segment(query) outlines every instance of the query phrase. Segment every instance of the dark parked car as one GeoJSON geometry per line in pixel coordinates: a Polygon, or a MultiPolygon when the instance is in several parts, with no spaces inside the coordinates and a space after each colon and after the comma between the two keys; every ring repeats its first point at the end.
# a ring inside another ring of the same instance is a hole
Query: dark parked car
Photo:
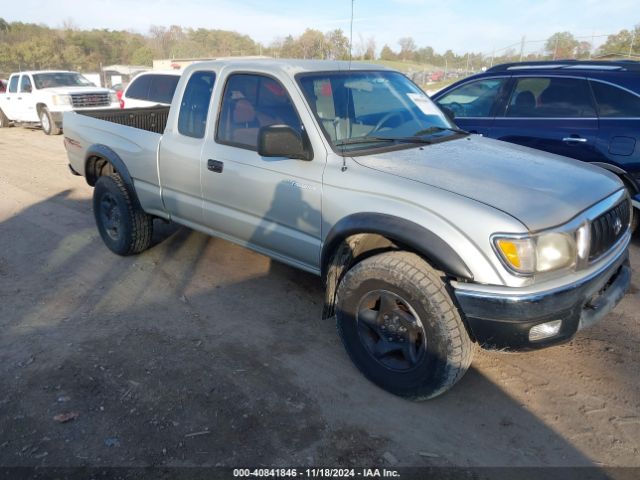
{"type": "Polygon", "coordinates": [[[8,81],[4,79],[0,79],[0,93],[2,93],[6,92],[7,82],[8,81]]]}
{"type": "Polygon", "coordinates": [[[433,99],[447,112],[454,115],[457,125],[470,132],[594,163],[617,174],[627,186],[634,200],[636,221],[640,210],[640,62],[626,61],[609,62],[597,61],[554,61],[548,62],[514,63],[495,66],[482,73],[459,81],[433,95],[433,99]]]}

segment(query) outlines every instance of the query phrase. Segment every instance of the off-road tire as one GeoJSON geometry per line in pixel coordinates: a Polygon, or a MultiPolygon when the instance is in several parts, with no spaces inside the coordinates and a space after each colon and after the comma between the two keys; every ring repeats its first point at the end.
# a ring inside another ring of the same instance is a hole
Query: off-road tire
{"type": "Polygon", "coordinates": [[[148,248],[151,243],[153,231],[153,218],[144,212],[118,173],[114,173],[108,176],[100,176],[95,185],[93,197],[93,207],[97,228],[106,246],[115,253],[123,256],[140,253],[148,248]],[[113,226],[117,224],[117,229],[113,226]]]}
{"type": "Polygon", "coordinates": [[[414,400],[427,400],[445,392],[461,379],[471,363],[474,348],[459,313],[448,292],[441,273],[435,270],[419,256],[409,252],[396,251],[377,254],[358,263],[347,272],[338,287],[336,311],[337,329],[349,356],[359,370],[372,382],[391,393],[414,400]],[[362,341],[358,328],[358,309],[370,291],[387,291],[402,298],[417,315],[425,333],[426,345],[422,358],[412,370],[400,371],[389,369],[378,361],[362,341]]]}
{"type": "Polygon", "coordinates": [[[42,107],[39,115],[41,122],[43,132],[47,135],[59,135],[61,132],[61,128],[57,126],[52,116],[47,107],[42,107]]]}
{"type": "Polygon", "coordinates": [[[11,126],[13,126],[12,125],[9,119],[0,108],[0,128],[7,128],[11,126]]]}

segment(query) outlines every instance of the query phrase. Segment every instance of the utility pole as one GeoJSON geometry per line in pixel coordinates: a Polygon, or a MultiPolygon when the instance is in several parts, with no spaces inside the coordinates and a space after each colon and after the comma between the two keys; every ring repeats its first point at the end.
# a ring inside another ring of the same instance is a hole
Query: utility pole
{"type": "Polygon", "coordinates": [[[523,36],[521,40],[520,57],[520,62],[522,62],[523,61],[524,49],[525,44],[526,36],[523,36]]]}
{"type": "Polygon", "coordinates": [[[591,59],[595,42],[595,31],[593,31],[592,34],[591,39],[592,39],[589,52],[589,59],[591,59]]]}
{"type": "Polygon", "coordinates": [[[631,43],[629,48],[628,57],[630,58],[632,54],[632,50],[635,42],[636,33],[636,29],[634,28],[632,35],[631,43]]]}
{"type": "Polygon", "coordinates": [[[490,63],[490,67],[492,67],[494,62],[495,52],[495,47],[492,51],[491,61],[490,63]]]}
{"type": "Polygon", "coordinates": [[[556,35],[556,39],[554,51],[553,60],[556,60],[558,47],[559,39],[559,35],[556,35]]]}
{"type": "Polygon", "coordinates": [[[469,53],[467,53],[466,69],[465,73],[467,74],[465,75],[468,75],[469,69],[469,53]]]}

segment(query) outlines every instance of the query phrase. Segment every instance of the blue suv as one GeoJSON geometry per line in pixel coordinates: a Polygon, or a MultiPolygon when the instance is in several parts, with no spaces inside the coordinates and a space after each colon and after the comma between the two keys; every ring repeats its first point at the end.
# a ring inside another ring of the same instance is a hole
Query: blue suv
{"type": "Polygon", "coordinates": [[[454,117],[457,125],[470,132],[594,163],[618,175],[630,191],[636,211],[634,217],[638,220],[640,205],[640,62],[626,61],[554,61],[548,62],[513,63],[495,66],[482,73],[461,80],[440,91],[432,97],[445,112],[454,117]]]}

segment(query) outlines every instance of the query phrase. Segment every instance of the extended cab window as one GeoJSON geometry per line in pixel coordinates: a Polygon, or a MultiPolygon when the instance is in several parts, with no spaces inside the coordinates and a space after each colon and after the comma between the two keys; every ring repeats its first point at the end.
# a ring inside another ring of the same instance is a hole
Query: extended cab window
{"type": "Polygon", "coordinates": [[[28,75],[23,75],[21,76],[20,85],[20,92],[23,93],[31,93],[32,91],[32,86],[31,81],[28,75]]]}
{"type": "Polygon", "coordinates": [[[463,85],[451,91],[438,100],[438,105],[451,110],[457,118],[482,117],[490,117],[494,105],[506,83],[507,78],[491,78],[480,80],[463,85]]]}
{"type": "Polygon", "coordinates": [[[212,72],[199,71],[192,74],[185,88],[180,107],[178,122],[178,130],[183,135],[195,138],[203,138],[204,136],[211,97],[215,79],[215,74],[212,72]]]}
{"type": "Polygon", "coordinates": [[[518,78],[507,107],[506,117],[555,118],[574,118],[595,117],[596,115],[589,88],[586,80],[574,78],[546,77],[534,77],[530,78],[518,78]]]}
{"type": "Polygon", "coordinates": [[[18,89],[19,76],[16,75],[11,77],[8,89],[9,93],[17,93],[18,89]]]}
{"type": "Polygon", "coordinates": [[[255,74],[234,74],[229,77],[226,85],[218,124],[216,140],[220,143],[224,143],[253,149],[257,148],[259,128],[277,124],[285,124],[300,132],[301,128],[301,122],[286,90],[278,81],[272,78],[255,74]]]}
{"type": "Polygon", "coordinates": [[[640,97],[629,92],[614,86],[600,82],[592,81],[591,84],[598,107],[598,113],[600,117],[631,117],[640,118],[640,97]]]}

